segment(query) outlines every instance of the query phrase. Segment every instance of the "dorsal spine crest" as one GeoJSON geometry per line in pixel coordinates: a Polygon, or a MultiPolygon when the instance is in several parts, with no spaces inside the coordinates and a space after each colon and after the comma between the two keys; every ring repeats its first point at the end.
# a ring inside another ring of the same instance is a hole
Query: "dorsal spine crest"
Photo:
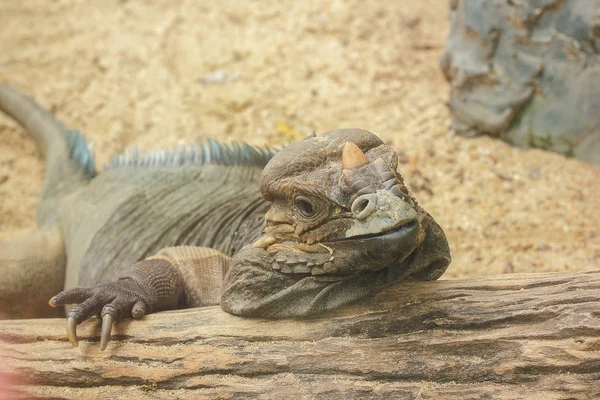
{"type": "Polygon", "coordinates": [[[229,145],[209,138],[191,144],[173,148],[141,152],[136,146],[125,150],[123,154],[116,154],[112,156],[109,164],[105,166],[105,170],[124,167],[138,167],[142,168],[165,167],[176,167],[190,165],[204,165],[208,164],[219,165],[240,165],[264,167],[279,149],[271,149],[268,145],[262,146],[253,146],[243,142],[233,142],[229,145]]]}

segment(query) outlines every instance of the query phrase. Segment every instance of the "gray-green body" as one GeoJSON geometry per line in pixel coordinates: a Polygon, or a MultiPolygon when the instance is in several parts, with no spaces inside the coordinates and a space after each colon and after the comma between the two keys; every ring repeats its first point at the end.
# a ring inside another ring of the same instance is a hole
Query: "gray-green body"
{"type": "Polygon", "coordinates": [[[214,248],[227,255],[233,255],[244,245],[251,242],[259,236],[264,226],[264,215],[269,205],[259,193],[258,179],[261,171],[260,167],[208,165],[148,168],[140,167],[122,167],[105,171],[92,179],[88,185],[64,199],[64,206],[58,207],[59,222],[64,233],[67,261],[65,287],[88,286],[117,279],[125,270],[136,262],[170,246],[189,245],[214,248]]]}

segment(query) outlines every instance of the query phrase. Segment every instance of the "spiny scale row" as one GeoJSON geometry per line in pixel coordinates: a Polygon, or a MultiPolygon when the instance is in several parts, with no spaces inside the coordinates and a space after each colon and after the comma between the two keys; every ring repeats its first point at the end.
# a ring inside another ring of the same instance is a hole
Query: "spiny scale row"
{"type": "Polygon", "coordinates": [[[112,156],[110,163],[105,168],[115,168],[128,166],[139,167],[174,167],[186,165],[200,165],[207,164],[263,166],[270,160],[277,151],[266,146],[262,147],[252,146],[246,143],[232,142],[230,146],[209,138],[192,144],[174,149],[165,149],[142,152],[137,148],[126,149],[124,154],[112,156]]]}
{"type": "Polygon", "coordinates": [[[92,153],[93,144],[88,144],[84,135],[74,130],[66,130],[66,140],[70,147],[69,154],[70,159],[76,161],[80,166],[88,177],[92,178],[96,176],[95,163],[95,158],[93,152],[92,153]]]}

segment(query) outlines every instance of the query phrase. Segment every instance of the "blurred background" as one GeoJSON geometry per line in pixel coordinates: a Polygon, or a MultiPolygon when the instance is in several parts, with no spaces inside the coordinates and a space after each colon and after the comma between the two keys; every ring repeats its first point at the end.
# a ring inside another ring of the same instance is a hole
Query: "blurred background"
{"type": "MultiPolygon", "coordinates": [[[[93,143],[99,167],[108,162],[110,155],[134,144],[145,150],[189,143],[202,136],[226,141],[243,140],[253,144],[282,144],[333,129],[355,127],[373,131],[400,153],[400,172],[419,201],[434,217],[448,234],[454,260],[443,279],[517,272],[573,271],[600,267],[600,168],[589,163],[540,150],[519,149],[487,136],[467,138],[455,134],[447,105],[450,88],[439,65],[450,27],[450,4],[449,0],[395,1],[176,1],[79,1],[0,0],[0,79],[34,97],[69,126],[84,132],[93,143]]],[[[43,161],[34,144],[12,120],[0,115],[0,241],[35,231],[35,209],[42,187],[43,161]]]]}

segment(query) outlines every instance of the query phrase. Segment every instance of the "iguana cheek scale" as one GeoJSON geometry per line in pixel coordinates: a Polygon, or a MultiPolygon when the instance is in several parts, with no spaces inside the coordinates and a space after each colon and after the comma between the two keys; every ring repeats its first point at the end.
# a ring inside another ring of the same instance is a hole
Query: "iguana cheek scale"
{"type": "Polygon", "coordinates": [[[0,84],[0,108],[23,125],[37,141],[47,160],[45,186],[38,210],[39,233],[14,243],[0,244],[0,264],[6,278],[0,285],[0,307],[15,310],[11,317],[30,317],[50,314],[40,301],[46,293],[59,292],[49,300],[52,307],[76,304],[67,314],[67,338],[77,346],[76,325],[94,315],[102,316],[101,349],[105,348],[110,338],[112,323],[125,317],[142,318],[145,314],[162,310],[220,304],[224,311],[237,315],[271,318],[302,317],[325,312],[366,296],[386,286],[407,279],[438,279],[451,261],[448,245],[442,229],[408,192],[397,169],[398,155],[375,135],[360,129],[340,129],[294,143],[274,154],[270,149],[237,144],[225,145],[211,139],[174,150],[143,153],[135,149],[113,159],[104,172],[97,174],[85,137],[66,128],[32,100],[6,86],[0,84]],[[23,295],[39,290],[38,298],[23,295]],[[38,277],[47,275],[46,286],[38,277]]]}

